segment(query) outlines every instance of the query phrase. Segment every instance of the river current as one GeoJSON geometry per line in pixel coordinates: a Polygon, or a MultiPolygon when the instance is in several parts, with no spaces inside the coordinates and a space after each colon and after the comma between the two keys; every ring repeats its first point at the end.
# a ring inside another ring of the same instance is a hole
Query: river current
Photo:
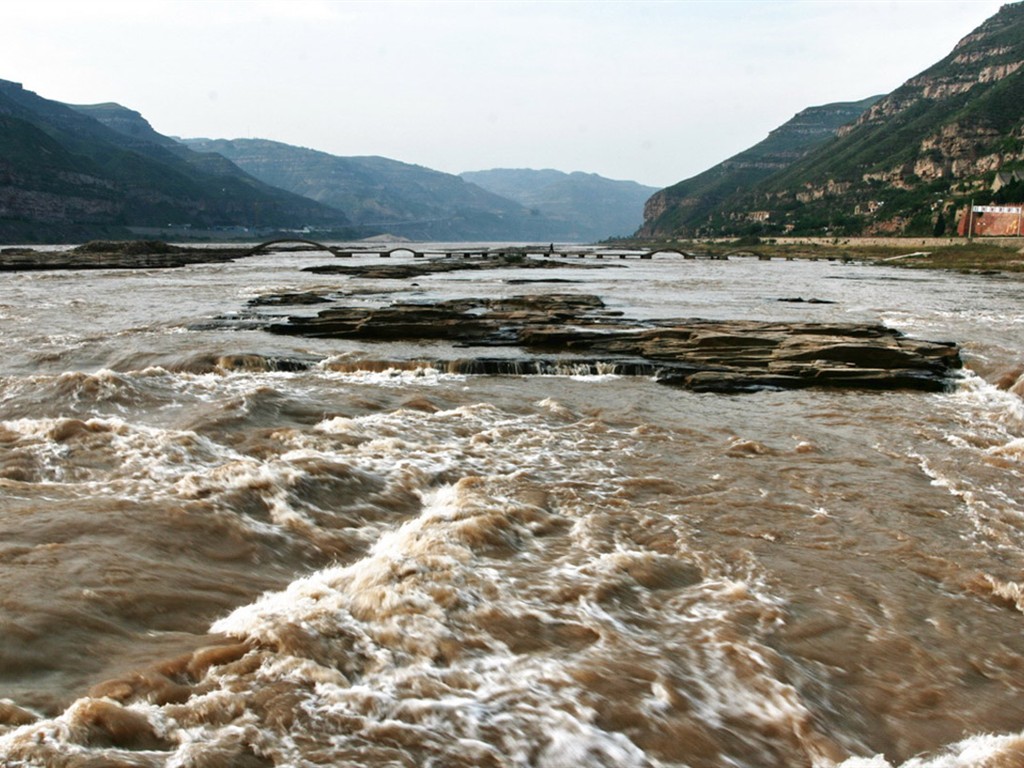
{"type": "Polygon", "coordinates": [[[1024,765],[1024,300],[1018,277],[913,271],[832,261],[687,260],[671,255],[541,270],[454,272],[398,281],[315,275],[301,267],[335,262],[331,254],[304,251],[170,270],[4,273],[0,309],[0,766],[219,766],[801,766],[859,768],[1024,765]],[[739,395],[696,394],[635,376],[484,377],[359,362],[464,357],[473,350],[277,336],[261,329],[258,315],[311,313],[315,307],[249,306],[262,295],[315,291],[350,306],[398,300],[517,295],[552,291],[593,293],[628,317],[882,322],[915,337],[959,343],[966,368],[947,392],[762,391],[739,395]],[[315,360],[307,371],[268,370],[266,358],[315,360]]]}

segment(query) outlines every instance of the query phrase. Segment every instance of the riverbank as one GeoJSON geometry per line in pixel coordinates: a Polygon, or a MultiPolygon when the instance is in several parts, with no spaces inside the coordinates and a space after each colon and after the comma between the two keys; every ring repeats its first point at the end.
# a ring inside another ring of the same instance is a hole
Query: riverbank
{"type": "Polygon", "coordinates": [[[710,256],[721,256],[739,251],[764,258],[838,259],[885,263],[900,267],[977,272],[1003,271],[1008,272],[1024,272],[1024,238],[994,238],[967,240],[960,238],[840,238],[780,237],[767,239],[749,238],[694,241],[684,240],[663,242],[629,241],[628,245],[638,248],[652,248],[661,247],[706,253],[710,256]]]}

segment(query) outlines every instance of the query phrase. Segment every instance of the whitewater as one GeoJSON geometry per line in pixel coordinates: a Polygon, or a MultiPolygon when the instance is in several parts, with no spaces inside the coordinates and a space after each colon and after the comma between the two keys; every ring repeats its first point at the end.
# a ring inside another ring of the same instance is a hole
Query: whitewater
{"type": "Polygon", "coordinates": [[[317,275],[301,269],[332,262],[332,254],[302,250],[174,269],[10,272],[0,281],[0,765],[196,768],[219,766],[611,766],[937,768],[1024,765],[1024,301],[1018,276],[929,272],[838,261],[690,260],[676,254],[603,263],[602,268],[449,272],[402,280],[317,275]],[[261,296],[315,293],[341,306],[545,293],[555,278],[558,291],[593,294],[627,317],[883,323],[914,337],[958,343],[965,367],[942,393],[808,389],[723,395],[690,392],[644,378],[611,375],[471,376],[401,362],[472,356],[472,349],[401,342],[373,343],[274,335],[265,328],[274,317],[315,313],[320,307],[260,303],[261,296]]]}

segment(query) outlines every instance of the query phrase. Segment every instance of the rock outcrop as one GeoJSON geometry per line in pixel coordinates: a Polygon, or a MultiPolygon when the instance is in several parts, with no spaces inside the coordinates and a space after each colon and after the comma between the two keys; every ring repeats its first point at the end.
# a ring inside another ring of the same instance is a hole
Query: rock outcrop
{"type": "Polygon", "coordinates": [[[462,299],[428,303],[398,303],[378,309],[331,308],[313,317],[294,317],[268,327],[274,333],[323,338],[354,339],[373,342],[442,340],[464,348],[516,347],[516,356],[471,356],[440,360],[372,360],[347,362],[346,367],[373,369],[429,366],[452,372],[488,374],[599,373],[652,376],[655,380],[697,391],[738,392],[769,388],[831,387],[836,388],[941,390],[949,386],[954,371],[961,366],[956,345],[912,339],[884,326],[868,324],[831,324],[700,320],[630,321],[607,309],[596,295],[549,294],[495,299],[462,299]]]}
{"type": "Polygon", "coordinates": [[[644,225],[637,234],[642,237],[694,232],[702,226],[713,213],[739,190],[745,189],[791,166],[811,151],[834,137],[843,126],[853,121],[881,97],[875,96],[860,101],[836,103],[807,108],[771,132],[766,139],[696,176],[678,183],[651,196],[644,206],[644,225]]]}

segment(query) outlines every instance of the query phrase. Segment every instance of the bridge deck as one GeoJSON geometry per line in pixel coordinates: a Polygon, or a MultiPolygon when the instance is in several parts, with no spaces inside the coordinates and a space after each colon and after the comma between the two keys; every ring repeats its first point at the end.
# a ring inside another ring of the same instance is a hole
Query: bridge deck
{"type": "MultiPolygon", "coordinates": [[[[714,255],[671,248],[657,249],[648,251],[557,246],[495,247],[455,247],[441,248],[423,247],[416,244],[375,248],[329,245],[302,238],[282,238],[261,243],[250,250],[249,255],[271,251],[277,245],[303,245],[331,253],[337,257],[374,256],[389,258],[395,255],[408,255],[414,258],[477,258],[517,256],[560,259],[583,258],[606,259],[652,259],[656,256],[679,257],[686,259],[706,258],[711,259],[726,259],[730,254],[714,255]]],[[[753,256],[760,254],[745,252],[741,254],[753,256]]]]}

